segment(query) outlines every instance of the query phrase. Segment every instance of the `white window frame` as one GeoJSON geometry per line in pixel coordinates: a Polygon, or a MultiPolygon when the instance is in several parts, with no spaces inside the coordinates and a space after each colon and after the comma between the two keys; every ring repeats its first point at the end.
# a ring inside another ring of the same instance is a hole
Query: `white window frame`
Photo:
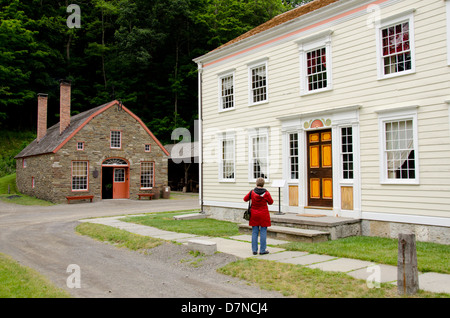
{"type": "Polygon", "coordinates": [[[110,133],[110,149],[121,149],[122,147],[122,131],[120,130],[111,130],[110,133]],[[113,141],[113,133],[119,133],[118,138],[119,143],[119,147],[113,146],[113,142],[114,140],[114,144],[117,140],[117,137],[115,136],[113,141]]]}
{"type": "Polygon", "coordinates": [[[297,42],[299,51],[300,67],[300,96],[314,94],[322,92],[331,90],[333,89],[332,68],[332,58],[331,43],[333,30],[326,30],[315,35],[309,36],[298,41],[297,42]],[[313,90],[309,90],[309,86],[307,70],[307,55],[309,52],[317,50],[325,48],[326,52],[325,54],[326,58],[326,62],[327,86],[322,88],[313,90]]]}
{"type": "Polygon", "coordinates": [[[151,161],[143,161],[141,162],[140,163],[140,189],[152,189],[155,185],[155,162],[151,161]],[[143,175],[143,167],[147,165],[148,164],[150,168],[151,166],[151,170],[145,171],[150,175],[146,176],[143,175]],[[144,184],[144,187],[143,185],[142,178],[146,177],[145,182],[151,182],[148,184],[144,184]]]}
{"type": "Polygon", "coordinates": [[[355,146],[354,129],[352,125],[348,125],[344,126],[340,126],[339,129],[340,147],[339,151],[341,159],[341,165],[340,170],[341,174],[340,176],[341,182],[352,182],[355,177],[355,146]],[[353,134],[347,136],[346,141],[347,151],[343,150],[344,145],[343,141],[344,135],[342,132],[343,129],[351,129],[353,134]],[[345,161],[344,159],[345,155],[352,155],[352,161],[345,161]],[[351,162],[352,168],[343,169],[346,162],[349,163],[351,162]],[[346,179],[345,175],[346,170],[349,174],[351,171],[351,177],[348,175],[346,179]],[[348,136],[351,136],[352,142],[348,144],[348,136]],[[350,152],[348,147],[350,144],[352,148],[350,152]]]}
{"type": "Polygon", "coordinates": [[[235,71],[233,70],[228,70],[230,71],[223,72],[219,74],[218,75],[218,98],[219,112],[224,112],[232,110],[234,110],[236,105],[236,100],[235,96],[236,92],[235,79],[235,71]],[[228,78],[231,77],[232,79],[232,88],[233,92],[231,96],[233,105],[234,106],[230,107],[224,108],[224,101],[222,81],[226,78],[228,78]]]}
{"type": "Polygon", "coordinates": [[[288,163],[287,161],[288,168],[289,180],[290,182],[294,181],[298,181],[300,177],[300,139],[300,135],[297,131],[293,131],[291,132],[287,132],[288,152],[288,157],[287,155],[288,163]],[[296,139],[297,145],[297,154],[295,155],[292,154],[291,141],[291,135],[296,135],[297,137],[297,141],[296,139]],[[297,178],[292,178],[292,172],[293,174],[292,167],[292,158],[297,158],[297,168],[296,175],[297,173],[297,178]]]}
{"type": "Polygon", "coordinates": [[[379,135],[380,165],[380,184],[419,184],[419,156],[418,141],[417,108],[415,105],[410,107],[404,107],[401,109],[389,111],[379,111],[379,135]],[[387,163],[386,138],[386,133],[385,124],[389,122],[403,121],[406,120],[412,120],[413,137],[414,161],[415,179],[396,179],[388,178],[387,163]]]}
{"type": "Polygon", "coordinates": [[[218,147],[219,151],[218,152],[219,156],[218,160],[219,166],[218,172],[219,170],[219,182],[235,182],[236,174],[236,139],[234,133],[224,133],[219,135],[219,143],[218,147]],[[231,148],[232,152],[230,156],[227,160],[232,161],[233,165],[233,178],[228,178],[224,177],[224,163],[225,165],[224,158],[224,142],[229,142],[233,142],[231,148]]]}
{"type": "Polygon", "coordinates": [[[268,182],[270,174],[269,169],[270,169],[269,160],[270,156],[269,151],[269,133],[267,128],[258,128],[256,129],[251,129],[248,134],[248,156],[249,174],[248,178],[250,183],[255,182],[257,178],[254,177],[254,172],[253,159],[254,161],[253,152],[253,147],[254,141],[258,138],[262,137],[266,138],[266,144],[264,150],[266,154],[265,158],[266,162],[266,171],[265,175],[266,175],[265,181],[268,182]]]}
{"type": "Polygon", "coordinates": [[[377,58],[377,64],[378,78],[379,80],[391,78],[410,74],[415,73],[415,38],[414,15],[415,9],[410,9],[410,10],[382,19],[381,19],[380,23],[376,25],[376,36],[377,58]],[[409,41],[411,60],[411,69],[409,70],[402,71],[388,74],[384,74],[383,50],[382,39],[382,30],[391,26],[394,26],[405,22],[409,22],[409,41]]]}
{"type": "Polygon", "coordinates": [[[248,100],[249,106],[264,104],[269,102],[269,91],[268,66],[268,60],[269,59],[265,58],[264,59],[253,62],[249,64],[248,65],[248,96],[249,96],[248,100]],[[252,71],[254,71],[252,70],[264,66],[265,70],[265,99],[260,101],[256,102],[253,101],[253,83],[252,78],[253,80],[252,71]]]}
{"type": "Polygon", "coordinates": [[[77,161],[72,161],[71,170],[71,186],[72,192],[85,192],[89,190],[89,161],[81,160],[75,160],[77,161]],[[74,174],[74,164],[77,163],[82,163],[86,164],[86,175],[80,175],[74,174]],[[78,181],[75,184],[78,186],[74,188],[74,182],[74,177],[83,177],[87,178],[85,184],[78,181]]]}

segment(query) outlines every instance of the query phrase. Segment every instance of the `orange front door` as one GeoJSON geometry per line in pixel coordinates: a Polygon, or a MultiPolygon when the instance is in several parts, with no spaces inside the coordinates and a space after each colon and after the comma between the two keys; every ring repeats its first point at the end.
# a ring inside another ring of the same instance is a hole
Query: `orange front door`
{"type": "Polygon", "coordinates": [[[308,154],[308,197],[308,205],[312,207],[333,207],[333,193],[332,170],[332,145],[331,130],[321,130],[319,131],[308,132],[307,136],[308,154]]]}
{"type": "Polygon", "coordinates": [[[114,168],[113,179],[113,199],[129,198],[129,185],[128,178],[129,180],[128,172],[128,168],[114,168]]]}

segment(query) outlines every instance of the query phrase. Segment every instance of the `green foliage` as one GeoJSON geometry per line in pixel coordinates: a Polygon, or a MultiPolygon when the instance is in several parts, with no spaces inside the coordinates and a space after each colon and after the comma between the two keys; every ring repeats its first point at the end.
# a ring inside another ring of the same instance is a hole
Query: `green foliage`
{"type": "Polygon", "coordinates": [[[192,129],[197,110],[197,69],[192,59],[205,53],[296,5],[298,1],[261,0],[80,0],[76,2],[81,8],[81,28],[69,29],[65,23],[69,15],[66,11],[67,2],[32,0],[0,0],[0,129],[25,128],[34,130],[36,125],[36,93],[49,93],[49,126],[58,121],[59,88],[58,80],[64,78],[72,80],[72,110],[74,114],[105,103],[113,99],[119,99],[145,122],[157,127],[155,135],[166,142],[171,140],[167,127],[184,127],[192,129]]]}
{"type": "Polygon", "coordinates": [[[32,141],[36,138],[35,132],[26,131],[20,132],[14,131],[0,130],[1,141],[0,146],[0,177],[11,174],[15,172],[16,162],[17,161],[13,158],[32,141]]]}

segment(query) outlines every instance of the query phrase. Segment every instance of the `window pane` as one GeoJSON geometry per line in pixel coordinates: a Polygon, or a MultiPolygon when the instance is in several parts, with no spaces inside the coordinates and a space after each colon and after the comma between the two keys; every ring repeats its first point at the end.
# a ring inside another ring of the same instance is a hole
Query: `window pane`
{"type": "Polygon", "coordinates": [[[307,70],[308,90],[314,90],[328,87],[327,86],[326,52],[326,48],[321,48],[316,50],[311,51],[306,53],[307,63],[307,70]]]}
{"type": "Polygon", "coordinates": [[[265,65],[261,65],[261,66],[256,67],[251,70],[252,82],[252,97],[253,103],[264,101],[267,99],[266,82],[266,69],[265,65]]]}
{"type": "Polygon", "coordinates": [[[407,22],[386,28],[381,30],[382,40],[382,47],[384,70],[384,75],[405,71],[411,69],[411,57],[409,37],[409,23],[407,22]]]}
{"type": "Polygon", "coordinates": [[[352,127],[345,127],[341,129],[341,134],[342,146],[341,144],[342,163],[343,179],[353,179],[353,156],[352,133],[352,127]]]}
{"type": "Polygon", "coordinates": [[[260,177],[267,179],[268,175],[267,173],[268,167],[267,141],[267,136],[257,136],[252,138],[252,168],[251,166],[253,178],[256,179],[260,177]]]}
{"type": "Polygon", "coordinates": [[[298,166],[299,162],[298,153],[298,134],[296,133],[291,133],[293,134],[289,134],[289,149],[290,177],[292,179],[298,179],[299,177],[298,166]]]}
{"type": "Polygon", "coordinates": [[[413,120],[401,120],[399,121],[385,123],[386,142],[385,146],[387,169],[387,175],[388,179],[415,179],[415,159],[413,133],[413,120]]]}
{"type": "Polygon", "coordinates": [[[152,188],[153,186],[154,172],[154,163],[152,162],[142,162],[141,165],[141,187],[144,188],[152,188]]]}
{"type": "Polygon", "coordinates": [[[222,141],[222,178],[225,179],[234,179],[234,139],[228,139],[222,141]]]}
{"type": "Polygon", "coordinates": [[[83,161],[75,161],[73,162],[72,163],[72,190],[87,190],[88,167],[88,163],[83,161]]]}
{"type": "Polygon", "coordinates": [[[110,146],[112,148],[121,148],[121,131],[111,131],[110,146]]]}
{"type": "Polygon", "coordinates": [[[222,106],[221,104],[222,109],[226,109],[233,108],[234,106],[234,94],[233,79],[233,75],[228,76],[224,77],[221,80],[221,100],[222,106]]]}

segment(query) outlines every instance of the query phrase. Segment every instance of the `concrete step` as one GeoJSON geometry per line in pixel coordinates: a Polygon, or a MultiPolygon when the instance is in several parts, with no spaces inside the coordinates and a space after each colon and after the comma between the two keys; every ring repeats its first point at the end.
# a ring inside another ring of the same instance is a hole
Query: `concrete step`
{"type": "MultiPolygon", "coordinates": [[[[278,239],[282,239],[291,241],[310,242],[317,242],[328,241],[330,238],[330,233],[325,231],[312,230],[306,229],[302,229],[290,227],[276,226],[277,225],[268,227],[267,236],[278,239]]],[[[247,224],[239,224],[239,231],[242,233],[252,233],[252,227],[247,224]]]]}

